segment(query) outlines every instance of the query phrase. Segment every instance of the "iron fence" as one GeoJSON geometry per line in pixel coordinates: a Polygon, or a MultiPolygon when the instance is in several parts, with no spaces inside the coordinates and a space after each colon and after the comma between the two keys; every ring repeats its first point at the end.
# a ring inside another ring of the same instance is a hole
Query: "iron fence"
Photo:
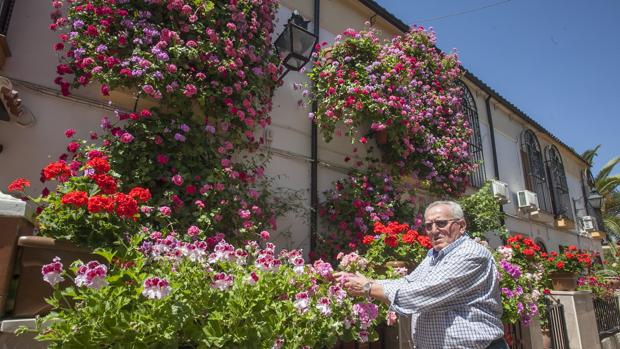
{"type": "Polygon", "coordinates": [[[618,302],[618,298],[614,297],[608,297],[606,298],[595,298],[593,299],[595,314],[599,335],[601,339],[620,332],[620,312],[618,302]]]}
{"type": "Polygon", "coordinates": [[[504,338],[511,349],[524,349],[523,340],[522,326],[520,322],[515,323],[517,324],[504,324],[504,338]]]}
{"type": "Polygon", "coordinates": [[[564,313],[564,307],[559,300],[556,300],[550,297],[546,297],[545,299],[547,306],[547,318],[549,331],[549,335],[551,338],[551,344],[553,349],[568,349],[569,347],[568,335],[564,313]]]}

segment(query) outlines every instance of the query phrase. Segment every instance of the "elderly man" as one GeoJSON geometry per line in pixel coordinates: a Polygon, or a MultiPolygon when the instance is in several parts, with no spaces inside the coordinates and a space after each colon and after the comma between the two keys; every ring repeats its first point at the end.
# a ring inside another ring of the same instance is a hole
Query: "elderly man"
{"type": "Polygon", "coordinates": [[[424,227],[431,241],[433,247],[418,267],[406,277],[395,280],[371,280],[359,274],[340,273],[336,275],[345,279],[345,287],[350,295],[367,296],[386,302],[395,312],[412,316],[412,340],[418,349],[475,348],[509,349],[503,338],[503,327],[500,319],[502,312],[498,275],[490,252],[465,234],[466,226],[462,209],[458,203],[450,201],[437,201],[428,206],[425,212],[424,227]]]}

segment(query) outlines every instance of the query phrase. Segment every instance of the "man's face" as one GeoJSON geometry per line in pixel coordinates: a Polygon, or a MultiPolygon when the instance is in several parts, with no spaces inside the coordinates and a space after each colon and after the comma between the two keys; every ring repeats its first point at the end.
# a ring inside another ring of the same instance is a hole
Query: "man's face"
{"type": "Polygon", "coordinates": [[[431,241],[433,248],[437,251],[441,250],[460,237],[464,233],[466,226],[465,219],[455,219],[449,206],[445,205],[439,205],[433,207],[426,212],[424,225],[427,234],[431,241]]]}

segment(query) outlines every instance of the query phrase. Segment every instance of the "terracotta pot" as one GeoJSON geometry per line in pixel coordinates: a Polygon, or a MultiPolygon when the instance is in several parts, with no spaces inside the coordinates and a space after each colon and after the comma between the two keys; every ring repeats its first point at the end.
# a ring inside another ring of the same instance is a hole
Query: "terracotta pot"
{"type": "MultiPolygon", "coordinates": [[[[53,292],[53,288],[47,283],[43,281],[41,271],[42,265],[51,263],[52,259],[57,256],[60,257],[65,269],[74,261],[79,259],[85,262],[95,259],[102,261],[102,257],[93,255],[87,250],[79,247],[71,242],[56,240],[51,238],[36,236],[21,236],[17,243],[21,251],[21,256],[18,261],[20,269],[14,310],[13,315],[17,317],[31,317],[44,314],[51,310],[51,306],[45,302],[45,298],[51,296],[53,292]]],[[[71,282],[67,280],[61,285],[68,286],[71,282]]]]}
{"type": "Polygon", "coordinates": [[[388,135],[387,130],[383,129],[385,130],[376,131],[375,134],[375,139],[377,144],[383,145],[387,144],[388,139],[388,135]]]}
{"type": "Polygon", "coordinates": [[[552,286],[553,290],[560,291],[575,291],[577,286],[577,277],[574,273],[564,272],[555,272],[548,275],[552,282],[552,286]]]}
{"type": "Polygon", "coordinates": [[[544,349],[551,349],[552,347],[552,341],[550,331],[549,329],[543,329],[542,332],[542,344],[544,349]]]}

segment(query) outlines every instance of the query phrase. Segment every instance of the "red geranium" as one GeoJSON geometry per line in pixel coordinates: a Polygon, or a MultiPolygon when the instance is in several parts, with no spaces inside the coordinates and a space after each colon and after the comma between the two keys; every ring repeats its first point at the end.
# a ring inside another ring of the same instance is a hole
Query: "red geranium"
{"type": "Polygon", "coordinates": [[[105,196],[96,195],[89,198],[88,203],[88,210],[92,213],[107,212],[109,213],[114,211],[115,202],[111,197],[105,196]]]}
{"type": "Polygon", "coordinates": [[[23,178],[19,178],[11,182],[8,186],[8,190],[9,192],[22,191],[27,187],[29,187],[31,183],[27,180],[23,178]]]}
{"type": "Polygon", "coordinates": [[[99,187],[104,194],[114,194],[117,190],[117,182],[112,176],[104,174],[96,174],[92,176],[92,177],[99,187]]]}
{"type": "Polygon", "coordinates": [[[48,164],[43,170],[42,173],[43,177],[43,181],[51,180],[53,179],[57,179],[62,182],[66,181],[71,175],[70,169],[64,161],[62,160],[48,164]]]}
{"type": "Polygon", "coordinates": [[[69,205],[73,205],[77,207],[79,207],[86,206],[88,202],[88,196],[86,192],[82,191],[75,191],[64,194],[61,200],[62,204],[69,205]]]}
{"type": "Polygon", "coordinates": [[[116,204],[116,212],[120,217],[129,218],[134,218],[138,211],[138,204],[136,200],[130,196],[126,194],[122,193],[118,193],[114,196],[116,204]]]}
{"type": "Polygon", "coordinates": [[[95,157],[87,162],[87,167],[92,168],[93,168],[96,174],[103,174],[107,173],[110,169],[110,167],[109,163],[106,158],[102,157],[95,157]]]}
{"type": "Polygon", "coordinates": [[[140,187],[135,187],[129,191],[129,196],[141,202],[145,202],[151,199],[151,194],[149,190],[149,189],[144,188],[140,187]]]}

